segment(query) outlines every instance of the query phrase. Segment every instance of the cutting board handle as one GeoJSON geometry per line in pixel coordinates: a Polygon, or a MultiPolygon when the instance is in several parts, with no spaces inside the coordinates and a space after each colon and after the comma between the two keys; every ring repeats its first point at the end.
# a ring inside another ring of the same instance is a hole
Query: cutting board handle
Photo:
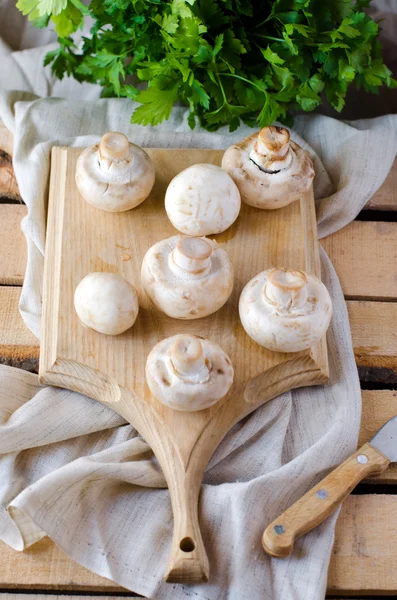
{"type": "Polygon", "coordinates": [[[200,529],[198,514],[198,505],[200,489],[201,476],[192,477],[191,473],[178,469],[177,480],[168,481],[174,516],[174,530],[170,556],[164,580],[170,583],[187,583],[191,584],[207,582],[209,575],[209,564],[200,529]]]}
{"type": "Polygon", "coordinates": [[[281,558],[291,554],[295,540],[310,531],[328,517],[349,494],[360,481],[369,475],[376,475],[385,470],[391,461],[375,448],[367,443],[308,492],[267,527],[262,538],[262,544],[265,551],[272,556],[281,558]]]}

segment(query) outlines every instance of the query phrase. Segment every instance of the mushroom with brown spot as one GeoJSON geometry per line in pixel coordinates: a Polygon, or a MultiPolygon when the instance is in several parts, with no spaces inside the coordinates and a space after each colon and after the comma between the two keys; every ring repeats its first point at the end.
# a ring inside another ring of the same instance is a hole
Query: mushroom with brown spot
{"type": "Polygon", "coordinates": [[[240,319],[246,332],[255,342],[268,349],[281,352],[297,352],[310,348],[323,337],[329,325],[332,314],[332,304],[327,288],[318,278],[300,271],[273,268],[260,273],[247,284],[241,294],[239,304],[240,319]]]}
{"type": "Polygon", "coordinates": [[[133,285],[117,273],[99,272],[93,272],[84,277],[76,288],[74,296],[74,304],[76,312],[81,322],[86,326],[100,333],[111,335],[118,335],[131,328],[137,317],[139,309],[137,293],[133,285]]]}
{"type": "Polygon", "coordinates": [[[227,149],[222,160],[222,166],[229,174],[239,188],[242,200],[248,205],[262,209],[275,209],[283,207],[301,198],[310,189],[315,173],[309,154],[296,143],[290,139],[290,133],[285,127],[270,126],[262,129],[259,133],[255,133],[227,149]]]}
{"type": "Polygon", "coordinates": [[[79,156],[76,167],[76,184],[80,193],[87,202],[100,209],[111,212],[121,212],[134,208],[143,202],[151,192],[155,178],[155,170],[151,159],[143,149],[129,141],[125,134],[114,132],[108,132],[102,138],[99,143],[84,150],[79,156]]]}
{"type": "Polygon", "coordinates": [[[241,205],[240,193],[236,185],[228,174],[218,166],[211,164],[195,164],[182,171],[172,179],[167,189],[165,199],[165,206],[167,214],[174,227],[184,234],[194,236],[203,236],[220,233],[229,228],[238,217],[241,205]]]}
{"type": "Polygon", "coordinates": [[[177,235],[159,242],[150,248],[143,259],[141,274],[142,283],[146,292],[157,308],[169,316],[178,319],[196,319],[212,314],[222,307],[228,299],[233,289],[233,268],[226,251],[214,241],[204,237],[191,237],[177,235]]]}
{"type": "Polygon", "coordinates": [[[163,404],[178,411],[198,411],[211,406],[226,396],[233,382],[234,372],[229,358],[219,345],[209,340],[186,334],[179,334],[160,341],[152,350],[147,358],[146,369],[146,377],[148,385],[153,395],[163,404]]]}

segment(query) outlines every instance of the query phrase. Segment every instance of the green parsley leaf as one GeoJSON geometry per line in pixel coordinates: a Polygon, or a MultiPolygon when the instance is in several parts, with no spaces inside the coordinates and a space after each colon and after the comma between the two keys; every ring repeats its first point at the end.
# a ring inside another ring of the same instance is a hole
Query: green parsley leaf
{"type": "Polygon", "coordinates": [[[277,53],[272,51],[270,47],[271,46],[267,46],[266,50],[260,49],[264,58],[269,62],[272,64],[277,65],[281,65],[285,62],[277,53]]]}
{"type": "Polygon", "coordinates": [[[38,13],[39,11],[40,16],[48,15],[57,16],[66,8],[67,4],[67,0],[38,0],[37,7],[38,13]]]}
{"type": "Polygon", "coordinates": [[[139,93],[137,99],[142,105],[135,110],[131,118],[131,123],[145,125],[156,125],[163,121],[169,119],[173,105],[177,98],[177,89],[176,87],[166,90],[159,89],[155,87],[149,87],[148,89],[139,93]]]}
{"type": "Polygon", "coordinates": [[[63,11],[58,15],[53,15],[51,18],[55,26],[55,30],[59,37],[65,38],[69,36],[76,31],[83,21],[83,15],[73,4],[69,3],[63,11]]]}
{"type": "Polygon", "coordinates": [[[315,110],[325,96],[336,110],[342,110],[349,86],[358,85],[375,94],[383,84],[392,88],[397,85],[389,69],[384,65],[378,40],[379,26],[364,10],[370,0],[274,0],[259,2],[248,0],[87,0],[17,0],[17,8],[38,27],[45,27],[51,20],[59,37],[58,48],[46,54],[45,62],[59,79],[70,74],[80,81],[96,82],[103,86],[103,96],[122,96],[141,103],[131,116],[134,123],[155,125],[168,118],[176,102],[188,106],[187,117],[190,128],[199,123],[211,131],[227,124],[232,131],[242,122],[262,126],[278,120],[291,125],[291,114],[298,107],[306,111],[315,110]],[[90,17],[90,33],[84,37],[78,48],[71,37],[84,23],[90,17]],[[132,83],[134,77],[147,84],[147,89],[138,91],[132,83]]]}
{"type": "Polygon", "coordinates": [[[304,111],[309,111],[313,110],[321,103],[321,99],[317,92],[316,92],[311,88],[308,82],[301,85],[298,92],[296,96],[297,101],[304,111]]]}

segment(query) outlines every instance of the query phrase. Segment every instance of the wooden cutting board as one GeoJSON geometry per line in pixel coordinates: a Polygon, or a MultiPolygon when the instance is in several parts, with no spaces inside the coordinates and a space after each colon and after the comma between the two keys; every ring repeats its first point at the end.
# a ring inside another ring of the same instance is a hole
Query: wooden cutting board
{"type": "Polygon", "coordinates": [[[135,427],[151,446],[164,472],[170,492],[174,517],[174,531],[169,562],[165,577],[168,582],[202,582],[208,579],[209,565],[198,521],[198,499],[204,470],[216,446],[235,423],[268,400],[292,388],[327,382],[328,370],[325,338],[309,351],[286,354],[271,352],[254,343],[243,330],[238,314],[238,299],[245,284],[257,273],[273,266],[301,269],[320,277],[320,267],[314,203],[312,190],[298,202],[279,210],[263,211],[243,205],[239,218],[228,231],[214,237],[227,251],[235,269],[235,283],[232,295],[224,307],[209,317],[191,321],[180,321],[169,318],[153,306],[141,287],[140,272],[142,259],[147,249],[160,240],[177,233],[167,218],[164,207],[164,194],[169,181],[180,171],[195,163],[220,163],[223,151],[148,149],[156,168],[156,182],[150,197],[134,210],[116,214],[104,212],[86,203],[77,190],[74,179],[76,160],[82,150],[54,147],[52,153],[44,279],[42,332],[39,375],[41,382],[81,392],[113,408],[135,427]],[[211,408],[191,413],[178,412],[164,406],[152,397],[145,381],[145,362],[150,351],[160,339],[183,332],[200,335],[220,344],[230,357],[235,370],[235,381],[228,395],[211,408]],[[119,272],[136,286],[141,310],[134,327],[120,336],[106,336],[85,328],[79,322],[73,306],[74,290],[82,278],[92,271],[119,272]]]}

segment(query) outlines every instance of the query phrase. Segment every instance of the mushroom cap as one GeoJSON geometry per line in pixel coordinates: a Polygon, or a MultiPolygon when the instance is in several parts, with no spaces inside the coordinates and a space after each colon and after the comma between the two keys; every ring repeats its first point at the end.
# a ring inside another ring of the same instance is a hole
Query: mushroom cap
{"type": "Polygon", "coordinates": [[[248,205],[262,209],[275,209],[283,207],[301,198],[310,188],[315,174],[310,156],[297,144],[284,134],[289,130],[282,128],[269,127],[259,133],[255,133],[227,149],[222,160],[222,168],[227,171],[239,188],[242,200],[248,205]],[[272,129],[281,130],[277,141],[272,133],[272,129]],[[261,166],[255,163],[254,159],[261,162],[261,166]],[[266,149],[268,154],[259,154],[266,149]]]}
{"type": "Polygon", "coordinates": [[[193,236],[202,236],[220,233],[226,230],[237,219],[241,206],[240,194],[236,185],[228,174],[221,168],[212,164],[195,164],[182,171],[172,179],[167,189],[165,197],[165,206],[168,217],[175,228],[185,234],[193,236]]]}
{"type": "Polygon", "coordinates": [[[246,332],[255,342],[273,351],[288,352],[297,352],[310,348],[322,338],[328,328],[332,315],[332,303],[327,288],[318,278],[300,271],[294,271],[283,269],[269,269],[260,273],[247,283],[241,294],[239,302],[239,311],[242,324],[246,332]]]}
{"type": "Polygon", "coordinates": [[[76,184],[80,193],[87,202],[105,211],[118,212],[129,210],[141,204],[149,195],[153,186],[155,178],[155,170],[152,160],[144,150],[138,146],[129,142],[127,137],[120,133],[108,132],[102,138],[99,144],[94,145],[84,150],[79,156],[76,167],[76,184]]]}
{"type": "Polygon", "coordinates": [[[222,307],[228,299],[233,289],[233,266],[225,250],[219,247],[215,241],[207,238],[191,238],[186,236],[176,235],[157,243],[148,250],[143,260],[141,274],[142,283],[146,292],[157,308],[169,316],[178,319],[196,319],[212,314],[222,307]]]}
{"type": "Polygon", "coordinates": [[[100,333],[111,335],[121,334],[133,325],[137,317],[139,309],[137,294],[135,288],[118,273],[98,272],[93,272],[84,277],[76,288],[74,296],[75,309],[80,320],[84,325],[100,333]]]}
{"type": "Polygon", "coordinates": [[[226,395],[233,382],[234,372],[229,358],[219,345],[206,339],[186,334],[180,334],[162,340],[151,350],[146,363],[146,377],[148,385],[152,393],[160,402],[173,409],[180,411],[197,411],[210,407],[226,395]]]}

